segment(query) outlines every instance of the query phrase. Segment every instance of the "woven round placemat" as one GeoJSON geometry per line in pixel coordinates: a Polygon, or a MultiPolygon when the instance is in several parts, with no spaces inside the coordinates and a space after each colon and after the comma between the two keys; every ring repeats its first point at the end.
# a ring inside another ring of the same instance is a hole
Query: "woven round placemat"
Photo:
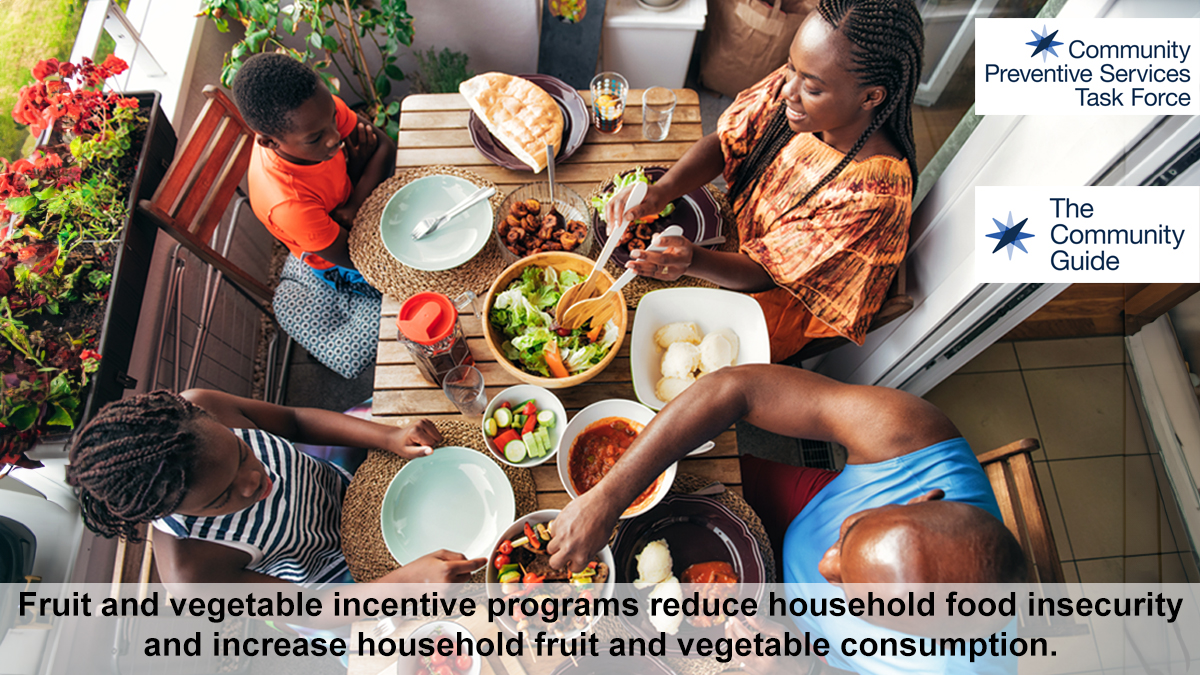
{"type": "MultiPolygon", "coordinates": [[[[384,495],[393,478],[408,461],[388,452],[371,449],[363,464],[358,468],[344,499],[341,526],[342,548],[353,578],[359,583],[374,580],[399,567],[388,551],[383,539],[380,524],[381,507],[384,495]]],[[[537,509],[535,485],[531,470],[504,465],[487,451],[481,431],[478,427],[459,420],[438,420],[435,424],[444,437],[443,445],[472,448],[486,455],[504,471],[512,486],[516,504],[516,516],[520,517],[537,509]]]]}
{"type": "MultiPolygon", "coordinates": [[[[382,239],[380,225],[383,210],[389,200],[398,190],[414,180],[433,175],[452,175],[469,181],[480,187],[496,187],[493,183],[473,172],[450,166],[427,166],[408,170],[385,181],[376,188],[359,210],[349,238],[349,250],[356,267],[373,287],[399,300],[403,300],[419,292],[434,291],[453,297],[467,289],[481,295],[486,292],[499,274],[507,267],[494,236],[489,236],[487,244],[474,258],[456,268],[442,271],[422,271],[404,265],[389,253],[382,239]]],[[[499,189],[490,200],[494,213],[502,205],[505,196],[499,189]]]]}
{"type": "MultiPolygon", "coordinates": [[[[719,288],[716,284],[696,278],[685,276],[673,281],[665,281],[639,276],[629,282],[622,291],[628,307],[635,308],[645,294],[659,289],[688,287],[707,288],[719,288]]],[[[737,253],[740,249],[740,239],[733,212],[724,193],[711,183],[704,187],[717,204],[722,220],[722,233],[727,240],[716,249],[720,251],[737,253]]],[[[615,279],[626,270],[611,259],[606,265],[606,269],[615,279]]],[[[603,188],[610,182],[606,180],[595,187],[586,199],[590,205],[592,199],[600,195],[603,188]]],[[[590,256],[594,259],[598,257],[602,247],[599,238],[595,238],[590,256]]],[[[640,166],[635,168],[668,168],[653,166],[640,166]]]]}

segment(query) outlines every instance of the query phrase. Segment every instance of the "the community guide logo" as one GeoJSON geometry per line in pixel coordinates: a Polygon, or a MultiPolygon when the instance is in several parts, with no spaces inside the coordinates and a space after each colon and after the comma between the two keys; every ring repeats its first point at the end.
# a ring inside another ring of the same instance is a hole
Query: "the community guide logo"
{"type": "Polygon", "coordinates": [[[1063,45],[1064,43],[1055,39],[1059,31],[1057,30],[1050,34],[1044,24],[1041,34],[1031,28],[1031,32],[1035,39],[1024,44],[1035,47],[1031,57],[1035,57],[1040,53],[1045,63],[1048,55],[1059,56],[1054,48],[1063,45]]]}
{"type": "Polygon", "coordinates": [[[1012,212],[1010,210],[1007,217],[1007,223],[1003,223],[993,217],[992,220],[998,231],[984,235],[988,238],[998,240],[992,252],[994,254],[1005,248],[1007,249],[1008,259],[1012,259],[1014,247],[1025,253],[1029,253],[1022,240],[1031,238],[1036,235],[1022,231],[1028,222],[1028,218],[1023,219],[1018,223],[1014,225],[1012,212]]]}

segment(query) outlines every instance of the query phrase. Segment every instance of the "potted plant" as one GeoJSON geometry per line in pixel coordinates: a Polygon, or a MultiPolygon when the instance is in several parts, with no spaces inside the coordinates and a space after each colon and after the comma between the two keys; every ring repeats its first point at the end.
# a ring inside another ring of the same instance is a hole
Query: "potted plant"
{"type": "Polygon", "coordinates": [[[44,140],[31,157],[13,162],[0,159],[0,379],[0,475],[10,466],[39,466],[26,452],[44,436],[68,432],[125,389],[120,377],[127,366],[155,235],[154,227],[136,218],[135,201],[152,193],[174,154],[175,134],[158,108],[157,93],[123,95],[104,90],[104,80],[127,69],[125,62],[112,55],[99,65],[86,58],[79,64],[42,60],[32,70],[36,81],[21,90],[12,116],[44,140]]]}

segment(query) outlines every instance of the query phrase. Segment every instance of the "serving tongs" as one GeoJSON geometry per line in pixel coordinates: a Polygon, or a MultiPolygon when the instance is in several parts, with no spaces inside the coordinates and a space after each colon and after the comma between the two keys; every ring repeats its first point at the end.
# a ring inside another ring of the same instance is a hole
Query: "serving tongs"
{"type": "MultiPolygon", "coordinates": [[[[636,271],[627,268],[624,273],[607,289],[605,293],[596,298],[578,300],[565,312],[563,318],[559,323],[564,328],[573,329],[583,325],[590,320],[593,328],[605,324],[619,309],[619,304],[616,300],[616,294],[636,276],[636,271]]],[[[670,225],[661,233],[660,238],[682,236],[683,230],[679,225],[670,225]]],[[[656,252],[666,250],[667,246],[655,245],[646,250],[656,252]]]]}
{"type": "Polygon", "coordinates": [[[558,324],[565,327],[567,310],[575,304],[591,298],[594,293],[603,269],[617,246],[619,241],[630,224],[624,217],[624,213],[641,203],[647,192],[648,184],[639,182],[632,187],[619,222],[616,227],[610,234],[589,276],[581,283],[567,288],[563,293],[556,308],[555,317],[558,324]]]}

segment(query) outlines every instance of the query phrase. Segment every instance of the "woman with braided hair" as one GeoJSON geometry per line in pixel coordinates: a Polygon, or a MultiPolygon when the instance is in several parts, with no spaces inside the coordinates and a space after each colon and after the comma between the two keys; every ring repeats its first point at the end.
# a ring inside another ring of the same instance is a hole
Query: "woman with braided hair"
{"type": "Polygon", "coordinates": [[[842,336],[860,345],[905,253],[917,171],[910,110],[920,76],[923,47],[923,23],[913,0],[822,0],[796,33],[787,64],[741,94],[720,119],[717,132],[701,139],[648,191],[643,203],[624,213],[625,194],[610,200],[605,217],[610,224],[658,213],[666,204],[724,173],[742,245],[739,253],[709,251],[681,238],[665,238],[663,252],[635,251],[627,266],[643,276],[672,281],[685,274],[755,295],[768,319],[773,362],[785,360],[814,338],[842,336]]]}
{"type": "MultiPolygon", "coordinates": [[[[76,435],[66,476],[78,496],[86,526],[103,536],[140,540],[138,526],[148,522],[161,531],[154,543],[159,575],[167,584],[289,582],[315,588],[350,579],[340,544],[341,506],[351,474],[333,463],[302,453],[290,442],[384,449],[408,459],[429,454],[442,436],[427,419],[402,427],[389,426],[330,411],[285,407],[206,390],[189,390],[180,395],[161,390],[110,404],[76,435]]],[[[376,580],[383,583],[463,581],[487,560],[467,560],[458,553],[439,550],[376,580]]]]}

